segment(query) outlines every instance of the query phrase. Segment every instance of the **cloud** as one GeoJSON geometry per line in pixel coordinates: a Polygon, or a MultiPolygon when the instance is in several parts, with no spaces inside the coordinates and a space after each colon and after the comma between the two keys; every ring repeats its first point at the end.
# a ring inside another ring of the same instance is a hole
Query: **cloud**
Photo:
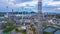
{"type": "Polygon", "coordinates": [[[60,1],[60,0],[52,0],[55,1],[60,1]]]}
{"type": "Polygon", "coordinates": [[[43,6],[60,6],[60,1],[49,0],[45,1],[47,0],[43,0],[43,6]]]}
{"type": "Polygon", "coordinates": [[[60,5],[60,1],[55,1],[57,2],[51,2],[46,5],[48,6],[59,6],[60,5]]]}
{"type": "Polygon", "coordinates": [[[38,1],[34,1],[34,0],[33,1],[21,3],[15,5],[15,7],[19,7],[29,5],[29,6],[33,6],[37,5],[38,1]]]}
{"type": "Polygon", "coordinates": [[[49,3],[53,1],[51,0],[42,0],[42,6],[47,6],[45,5],[49,3]]]}
{"type": "Polygon", "coordinates": [[[26,0],[0,0],[0,6],[2,3],[5,7],[5,5],[11,7],[19,7],[29,5],[29,6],[33,6],[37,5],[38,1],[39,0],[31,0],[33,1],[29,0],[30,1],[26,0]],[[18,2],[20,3],[17,3],[18,2]]]}
{"type": "Polygon", "coordinates": [[[33,7],[28,7],[29,8],[33,10],[34,11],[37,11],[37,9],[35,10],[36,6],[38,2],[38,0],[0,0],[0,12],[4,12],[9,11],[10,13],[12,8],[15,10],[13,11],[17,11],[18,8],[22,7],[26,7],[28,6],[26,5],[31,6],[35,6],[33,7]],[[8,7],[8,8],[5,7],[9,6],[8,7]]]}
{"type": "MultiPolygon", "coordinates": [[[[11,10],[12,8],[17,10],[18,8],[22,7],[26,7],[27,5],[32,6],[36,6],[38,2],[38,0],[0,0],[0,10],[2,11],[6,11],[7,8],[7,11],[12,11],[11,10]],[[8,8],[5,7],[9,6],[8,7],[8,8]],[[5,10],[2,10],[3,9],[5,10]],[[9,9],[9,10],[8,10],[8,9],[9,9]]],[[[35,11],[35,10],[34,9],[34,11],[35,11]]]]}
{"type": "Polygon", "coordinates": [[[42,0],[43,5],[42,3],[42,5],[43,9],[42,7],[43,12],[48,12],[59,13],[60,11],[60,1],[54,0],[42,0]]]}

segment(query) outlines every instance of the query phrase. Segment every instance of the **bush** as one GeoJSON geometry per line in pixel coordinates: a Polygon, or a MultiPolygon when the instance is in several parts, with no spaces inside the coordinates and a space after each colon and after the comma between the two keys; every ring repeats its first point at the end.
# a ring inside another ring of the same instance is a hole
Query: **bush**
{"type": "Polygon", "coordinates": [[[44,30],[43,34],[54,34],[51,32],[45,32],[44,30]]]}

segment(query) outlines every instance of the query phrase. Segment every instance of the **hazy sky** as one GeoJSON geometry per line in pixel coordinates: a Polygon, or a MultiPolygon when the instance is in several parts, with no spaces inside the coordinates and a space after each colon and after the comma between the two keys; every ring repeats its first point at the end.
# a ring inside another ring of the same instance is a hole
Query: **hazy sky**
{"type": "Polygon", "coordinates": [[[30,6],[37,6],[35,5],[39,2],[36,0],[0,0],[0,12],[5,12],[9,10],[10,12],[11,10],[11,8],[17,9],[17,8],[26,6],[28,4],[30,6]],[[6,8],[8,5],[8,9],[6,8]]]}
{"type": "Polygon", "coordinates": [[[51,12],[60,13],[60,0],[42,0],[42,4],[43,12],[51,12]]]}

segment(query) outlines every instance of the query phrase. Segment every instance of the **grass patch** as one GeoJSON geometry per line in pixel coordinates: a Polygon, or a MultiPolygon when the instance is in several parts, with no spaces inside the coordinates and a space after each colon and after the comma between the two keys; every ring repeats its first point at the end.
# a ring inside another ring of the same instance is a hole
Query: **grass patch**
{"type": "Polygon", "coordinates": [[[5,23],[6,26],[13,26],[13,23],[9,22],[5,23]]]}
{"type": "Polygon", "coordinates": [[[51,32],[45,32],[44,30],[43,34],[54,34],[51,32]]]}
{"type": "Polygon", "coordinates": [[[17,32],[21,32],[22,34],[26,34],[26,30],[20,30],[16,29],[17,32]]]}
{"type": "Polygon", "coordinates": [[[5,32],[9,32],[13,30],[14,29],[16,28],[13,26],[12,26],[8,28],[3,30],[4,34],[5,32]]]}

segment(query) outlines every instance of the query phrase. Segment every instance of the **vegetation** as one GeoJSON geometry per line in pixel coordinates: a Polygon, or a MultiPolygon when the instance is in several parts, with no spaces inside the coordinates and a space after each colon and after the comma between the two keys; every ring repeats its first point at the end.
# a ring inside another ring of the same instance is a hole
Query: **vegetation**
{"type": "Polygon", "coordinates": [[[38,24],[38,22],[33,23],[37,26],[38,24]]]}
{"type": "Polygon", "coordinates": [[[3,30],[4,33],[6,33],[10,32],[15,29],[17,32],[21,32],[22,34],[26,34],[26,30],[20,30],[16,29],[16,25],[15,27],[14,24],[10,22],[5,23],[6,26],[8,26],[8,28],[3,30]]]}
{"type": "Polygon", "coordinates": [[[5,33],[7,32],[3,33],[6,34],[10,34],[10,32],[5,33]]]}
{"type": "Polygon", "coordinates": [[[26,34],[26,30],[20,30],[16,29],[17,32],[21,32],[22,34],[26,34]]]}
{"type": "Polygon", "coordinates": [[[9,32],[13,30],[14,29],[16,28],[13,26],[11,27],[10,27],[6,29],[3,30],[4,34],[6,32],[9,32]]]}
{"type": "Polygon", "coordinates": [[[56,18],[59,19],[60,19],[60,15],[57,15],[56,18]]]}
{"type": "Polygon", "coordinates": [[[34,34],[36,34],[36,31],[34,27],[33,26],[33,25],[28,26],[31,28],[28,28],[32,31],[33,31],[34,34]]]}
{"type": "Polygon", "coordinates": [[[13,26],[13,23],[12,22],[8,22],[4,24],[7,26],[13,26]]]}
{"type": "Polygon", "coordinates": [[[57,25],[56,26],[60,27],[60,25],[55,24],[57,25]]]}
{"type": "Polygon", "coordinates": [[[47,27],[47,23],[46,22],[42,22],[42,26],[45,27],[47,27]]]}
{"type": "Polygon", "coordinates": [[[51,32],[45,32],[44,30],[43,34],[54,34],[51,32]]]}
{"type": "Polygon", "coordinates": [[[35,29],[36,28],[32,28],[33,33],[36,34],[35,29]]]}
{"type": "Polygon", "coordinates": [[[15,30],[15,25],[14,27],[13,23],[8,22],[6,23],[5,24],[7,28],[2,31],[5,33],[5,32],[9,32],[13,30],[14,28],[15,30]],[[7,27],[7,26],[8,26],[9,27],[7,27]]]}

